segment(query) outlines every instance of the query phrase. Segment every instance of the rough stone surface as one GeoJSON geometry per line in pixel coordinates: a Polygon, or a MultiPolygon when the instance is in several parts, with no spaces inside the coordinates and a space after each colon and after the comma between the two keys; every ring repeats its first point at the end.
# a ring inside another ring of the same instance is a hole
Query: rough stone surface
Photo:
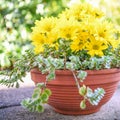
{"type": "Polygon", "coordinates": [[[20,85],[23,86],[18,89],[14,88],[9,88],[2,86],[0,86],[0,120],[120,120],[120,87],[118,87],[118,88],[110,101],[102,107],[100,111],[96,113],[88,115],[81,115],[77,116],[63,115],[55,112],[49,105],[45,105],[45,109],[44,113],[32,113],[28,111],[22,107],[20,105],[20,101],[25,98],[30,97],[32,93],[34,87],[34,83],[30,80],[30,76],[28,75],[25,79],[25,83],[20,85]]]}

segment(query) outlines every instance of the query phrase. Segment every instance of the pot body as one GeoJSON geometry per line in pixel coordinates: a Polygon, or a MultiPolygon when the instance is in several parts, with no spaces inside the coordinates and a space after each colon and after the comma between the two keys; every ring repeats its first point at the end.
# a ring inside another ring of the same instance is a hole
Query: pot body
{"type": "MultiPolygon", "coordinates": [[[[84,84],[94,90],[95,89],[99,87],[99,88],[103,88],[105,91],[106,92],[105,95],[98,105],[96,106],[91,105],[88,101],[87,104],[87,106],[85,110],[80,109],[80,102],[83,98],[79,95],[78,91],[73,75],[71,71],[67,70],[56,70],[56,79],[51,81],[47,83],[47,86],[50,90],[51,88],[52,94],[48,102],[48,104],[52,106],[54,109],[56,111],[63,114],[76,115],[90,114],[96,112],[100,110],[101,106],[105,104],[106,102],[110,100],[110,99],[114,93],[117,87],[118,83],[120,79],[120,70],[118,69],[107,69],[103,70],[87,70],[87,74],[88,74],[84,82],[80,83],[80,85],[84,84]]],[[[36,84],[40,82],[44,82],[46,78],[46,75],[41,73],[37,68],[31,70],[31,78],[35,83],[36,84]]]]}

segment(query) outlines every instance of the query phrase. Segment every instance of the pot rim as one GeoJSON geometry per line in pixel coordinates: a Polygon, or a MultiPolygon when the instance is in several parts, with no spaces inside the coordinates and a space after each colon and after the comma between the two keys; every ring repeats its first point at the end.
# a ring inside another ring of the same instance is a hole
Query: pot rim
{"type": "MultiPolygon", "coordinates": [[[[97,74],[95,75],[100,74],[109,74],[116,73],[120,72],[120,69],[118,68],[110,68],[112,69],[108,69],[94,70],[82,70],[88,72],[86,73],[90,75],[97,74]]],[[[55,73],[58,74],[71,74],[71,71],[67,69],[63,70],[62,69],[60,70],[55,70],[55,73]],[[62,72],[61,73],[61,71],[62,71],[62,72]]],[[[40,72],[38,68],[33,68],[35,69],[31,69],[31,72],[41,73],[40,72]]]]}

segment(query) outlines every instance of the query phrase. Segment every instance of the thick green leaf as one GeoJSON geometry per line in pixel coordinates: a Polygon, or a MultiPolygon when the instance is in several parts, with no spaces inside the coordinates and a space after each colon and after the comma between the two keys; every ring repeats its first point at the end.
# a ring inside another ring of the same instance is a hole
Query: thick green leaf
{"type": "Polygon", "coordinates": [[[41,100],[44,102],[47,102],[48,98],[49,98],[47,94],[45,93],[44,92],[41,96],[41,100]]]}
{"type": "Polygon", "coordinates": [[[47,76],[47,80],[51,80],[55,79],[55,73],[53,72],[49,73],[47,76]]]}
{"type": "Polygon", "coordinates": [[[50,89],[47,88],[43,91],[49,96],[52,94],[52,93],[50,89]]]}
{"type": "Polygon", "coordinates": [[[93,90],[91,88],[87,87],[87,97],[92,97],[93,95],[93,90]]]}
{"type": "Polygon", "coordinates": [[[30,100],[29,98],[22,100],[21,104],[24,108],[25,107],[29,104],[30,100]]]}
{"type": "Polygon", "coordinates": [[[83,109],[87,108],[86,107],[86,103],[85,102],[87,101],[83,100],[82,100],[80,104],[80,108],[83,109]]]}
{"type": "Polygon", "coordinates": [[[37,99],[40,95],[39,93],[33,93],[32,96],[33,99],[37,99]]]}
{"type": "Polygon", "coordinates": [[[45,86],[44,82],[40,82],[42,83],[38,83],[37,82],[36,87],[40,88],[45,86]]]}
{"type": "Polygon", "coordinates": [[[79,78],[82,83],[83,81],[86,77],[87,76],[87,72],[85,71],[81,71],[81,69],[78,73],[77,78],[79,78]]]}
{"type": "Polygon", "coordinates": [[[92,92],[92,91],[89,87],[89,95],[87,92],[87,96],[89,101],[92,105],[98,105],[98,104],[103,97],[105,93],[104,89],[102,88],[98,88],[94,90],[94,92],[92,92]]]}
{"type": "Polygon", "coordinates": [[[37,101],[39,103],[41,103],[42,99],[41,101],[41,98],[38,98],[37,101]]]}
{"type": "Polygon", "coordinates": [[[41,93],[41,89],[39,88],[35,88],[34,91],[34,93],[41,93]]]}
{"type": "Polygon", "coordinates": [[[44,112],[44,109],[42,105],[39,105],[36,107],[36,111],[40,112],[44,112]]]}
{"type": "Polygon", "coordinates": [[[84,84],[81,88],[80,86],[79,93],[80,95],[85,96],[87,92],[86,86],[84,84]]]}

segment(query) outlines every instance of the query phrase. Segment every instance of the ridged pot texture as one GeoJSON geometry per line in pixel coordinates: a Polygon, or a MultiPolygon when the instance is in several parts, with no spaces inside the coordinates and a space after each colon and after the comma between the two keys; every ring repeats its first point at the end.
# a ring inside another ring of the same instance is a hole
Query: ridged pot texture
{"type": "MultiPolygon", "coordinates": [[[[84,84],[94,90],[96,88],[102,88],[106,91],[105,95],[98,105],[96,106],[91,105],[88,101],[87,104],[87,106],[85,110],[80,109],[80,101],[83,99],[78,92],[78,91],[73,75],[71,71],[67,70],[56,70],[56,79],[51,81],[47,83],[47,87],[51,89],[52,93],[52,94],[50,97],[48,104],[52,106],[54,109],[56,111],[63,114],[76,115],[90,114],[96,112],[100,110],[101,106],[108,102],[114,93],[117,87],[118,83],[120,79],[120,69],[106,69],[102,70],[87,70],[87,74],[88,74],[84,82],[80,83],[80,85],[84,84]]],[[[31,78],[35,83],[36,84],[40,82],[44,82],[46,78],[46,75],[41,73],[37,68],[31,70],[31,78]]]]}

